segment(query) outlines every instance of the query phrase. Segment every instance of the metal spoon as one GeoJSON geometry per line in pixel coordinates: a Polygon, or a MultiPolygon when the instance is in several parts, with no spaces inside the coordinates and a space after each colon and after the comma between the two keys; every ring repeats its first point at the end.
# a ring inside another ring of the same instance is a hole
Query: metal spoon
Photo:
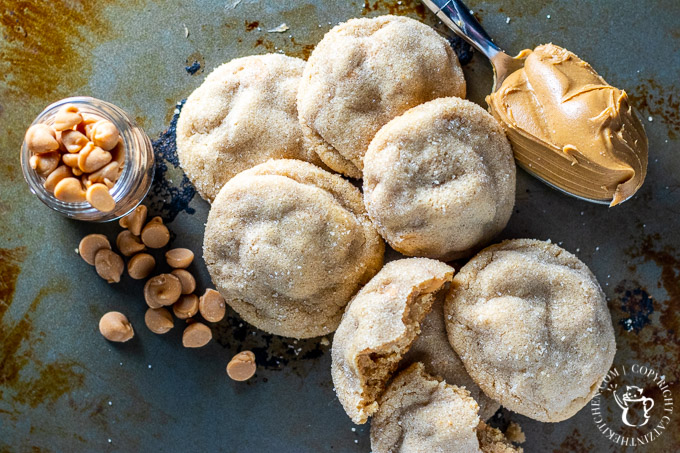
{"type": "MultiPolygon", "coordinates": [[[[497,91],[508,76],[524,66],[524,59],[521,55],[517,57],[511,57],[498,47],[470,12],[469,8],[460,0],[421,0],[423,4],[433,11],[438,18],[455,33],[488,58],[492,65],[494,73],[494,80],[492,92],[497,91]]],[[[601,204],[609,204],[611,200],[596,199],[588,198],[575,194],[536,174],[528,163],[518,161],[519,165],[530,174],[549,186],[563,193],[585,201],[601,204]]]]}

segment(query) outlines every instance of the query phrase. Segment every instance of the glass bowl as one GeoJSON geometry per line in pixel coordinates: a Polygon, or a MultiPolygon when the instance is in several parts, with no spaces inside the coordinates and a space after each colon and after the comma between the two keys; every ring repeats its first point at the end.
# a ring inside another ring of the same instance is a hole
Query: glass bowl
{"type": "Polygon", "coordinates": [[[105,222],[115,220],[126,215],[139,205],[149,191],[153,179],[154,169],[154,156],[151,141],[145,133],[126,112],[113,104],[91,97],[70,97],[51,104],[41,112],[31,125],[42,123],[49,125],[53,124],[56,113],[65,104],[75,104],[81,112],[97,115],[114,123],[122,138],[125,151],[125,162],[122,173],[110,192],[117,204],[111,212],[101,212],[94,208],[87,202],[66,202],[59,200],[43,187],[44,179],[31,168],[29,161],[31,154],[24,139],[21,151],[21,164],[24,177],[30,189],[45,205],[67,217],[79,220],[94,222],[105,222]]]}

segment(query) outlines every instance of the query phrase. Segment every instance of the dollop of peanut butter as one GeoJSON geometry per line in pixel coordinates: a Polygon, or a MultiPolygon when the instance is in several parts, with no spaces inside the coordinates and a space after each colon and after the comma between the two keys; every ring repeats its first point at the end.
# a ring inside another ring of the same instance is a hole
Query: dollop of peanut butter
{"type": "Polygon", "coordinates": [[[648,142],[644,127],[629,103],[626,92],[609,85],[590,65],[567,50],[552,44],[547,44],[519,54],[526,58],[524,67],[508,76],[497,91],[488,96],[486,100],[494,117],[501,122],[511,142],[518,163],[540,178],[577,196],[609,202],[611,207],[628,199],[642,186],[647,172],[648,142]]]}

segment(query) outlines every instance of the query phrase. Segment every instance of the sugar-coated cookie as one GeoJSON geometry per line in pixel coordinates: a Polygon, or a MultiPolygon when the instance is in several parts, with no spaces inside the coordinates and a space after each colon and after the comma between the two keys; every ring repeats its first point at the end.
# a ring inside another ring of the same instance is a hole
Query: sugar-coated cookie
{"type": "Polygon", "coordinates": [[[514,207],[516,169],[511,148],[502,128],[490,114],[473,102],[453,97],[436,99],[413,108],[383,126],[373,139],[364,158],[364,199],[369,214],[383,238],[396,250],[408,256],[422,256],[446,261],[470,255],[483,246],[506,226],[514,207]]]}
{"type": "Polygon", "coordinates": [[[480,421],[478,414],[478,405],[467,390],[442,382],[426,373],[423,364],[415,363],[395,377],[381,397],[378,411],[371,421],[371,449],[373,453],[437,453],[460,452],[480,452],[476,431],[480,421]]]}
{"type": "Polygon", "coordinates": [[[299,118],[306,136],[316,144],[314,148],[323,162],[332,169],[354,178],[361,177],[364,153],[376,132],[388,121],[415,106],[433,99],[446,96],[465,97],[465,81],[457,56],[447,41],[428,26],[418,21],[402,16],[382,16],[373,18],[352,19],[333,28],[324,37],[311,54],[301,80],[298,97],[299,118]]]}
{"type": "Polygon", "coordinates": [[[612,364],[616,348],[613,328],[605,297],[593,274],[576,256],[551,243],[537,240],[520,239],[506,241],[483,250],[465,265],[453,280],[444,310],[449,340],[472,378],[488,396],[498,401],[505,407],[526,416],[545,422],[557,422],[571,417],[590,401],[612,364]]]}
{"type": "Polygon", "coordinates": [[[392,373],[396,370],[403,355],[420,332],[420,323],[429,311],[436,295],[451,281],[455,269],[444,263],[424,258],[410,258],[390,262],[358,292],[347,308],[333,340],[331,372],[336,393],[347,414],[357,424],[365,423],[378,407],[377,401],[392,373]]]}
{"type": "Polygon", "coordinates": [[[209,214],[204,237],[204,259],[213,282],[226,301],[244,320],[269,333],[296,338],[308,338],[327,334],[336,330],[349,299],[382,267],[384,244],[365,213],[359,190],[342,178],[303,161],[289,160],[272,160],[243,172],[228,181],[216,197],[209,214]]]}
{"type": "Polygon", "coordinates": [[[487,425],[477,415],[478,405],[466,389],[442,381],[437,377],[429,375],[422,363],[417,362],[397,375],[380,398],[380,407],[371,422],[371,448],[373,453],[501,453],[523,452],[521,448],[516,447],[498,430],[487,425]]]}
{"type": "Polygon", "coordinates": [[[278,54],[267,54],[234,59],[216,68],[188,98],[182,109],[177,125],[177,151],[181,166],[202,197],[211,203],[221,187],[232,177],[242,171],[273,158],[300,159],[321,165],[319,158],[304,138],[297,117],[296,96],[299,83],[305,64],[303,60],[278,54]]]}

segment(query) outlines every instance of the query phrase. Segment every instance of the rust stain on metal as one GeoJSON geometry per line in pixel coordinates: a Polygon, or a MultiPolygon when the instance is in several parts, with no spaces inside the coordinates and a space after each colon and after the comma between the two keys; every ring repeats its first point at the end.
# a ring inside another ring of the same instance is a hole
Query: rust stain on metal
{"type": "Polygon", "coordinates": [[[626,343],[628,349],[632,351],[637,359],[666,373],[666,381],[672,384],[678,380],[678,370],[668,365],[675,363],[680,355],[680,313],[677,309],[680,304],[680,255],[674,247],[668,245],[662,246],[661,235],[653,234],[642,238],[638,243],[627,251],[628,256],[656,264],[660,270],[659,287],[664,289],[667,295],[666,300],[659,300],[649,295],[653,293],[649,288],[642,287],[636,280],[624,280],[615,288],[616,298],[613,302],[613,312],[614,322],[620,329],[617,338],[626,343]]]}
{"type": "Polygon", "coordinates": [[[249,32],[254,30],[258,28],[259,26],[260,25],[258,21],[254,21],[250,22],[246,20],[245,19],[244,24],[245,30],[249,32]]]}
{"type": "Polygon", "coordinates": [[[0,174],[6,179],[11,182],[15,182],[17,179],[19,174],[21,173],[15,166],[8,163],[3,163],[0,167],[0,174]]]}
{"type": "Polygon", "coordinates": [[[674,364],[680,356],[680,344],[678,338],[678,318],[676,306],[664,301],[659,301],[651,297],[648,291],[635,281],[624,280],[615,287],[615,298],[612,302],[612,320],[617,331],[617,343],[621,356],[617,361],[631,365],[635,363],[641,363],[659,370],[666,374],[666,381],[673,385],[677,382],[678,378],[677,370],[668,364],[674,364]]]}
{"type": "Polygon", "coordinates": [[[669,138],[676,138],[678,133],[680,133],[680,90],[675,86],[662,85],[652,79],[647,79],[647,81],[639,85],[632,91],[628,94],[632,104],[640,112],[645,114],[644,117],[650,116],[654,119],[662,119],[669,127],[669,138]]]}
{"type": "Polygon", "coordinates": [[[573,453],[587,453],[591,452],[596,451],[595,446],[593,443],[583,437],[578,430],[579,429],[574,429],[574,431],[566,437],[564,441],[561,443],[557,449],[553,450],[556,453],[566,452],[573,453]]]}
{"type": "Polygon", "coordinates": [[[294,46],[294,50],[290,52],[287,51],[286,54],[292,56],[307,60],[316,46],[313,44],[303,44],[296,42],[295,38],[291,36],[290,41],[293,46],[294,46]]]}
{"type": "Polygon", "coordinates": [[[2,277],[0,280],[0,323],[5,313],[9,308],[11,304],[16,287],[16,282],[21,271],[20,264],[25,259],[26,253],[25,246],[11,249],[0,248],[0,274],[2,277]]]}
{"type": "Polygon", "coordinates": [[[38,0],[19,0],[0,10],[0,27],[4,43],[0,48],[0,78],[3,101],[12,98],[32,96],[44,99],[55,98],[70,94],[86,84],[91,72],[92,58],[85,54],[86,46],[79,47],[79,43],[91,43],[93,39],[103,40],[115,33],[115,29],[99,17],[101,6],[96,2],[77,0],[66,2],[53,2],[38,0]]]}
{"type": "MultiPolygon", "coordinates": [[[[285,55],[300,58],[306,60],[308,59],[314,49],[315,45],[311,44],[303,44],[296,42],[292,36],[284,45],[286,49],[285,55]]],[[[281,47],[277,46],[274,42],[264,37],[259,37],[255,42],[253,47],[257,48],[260,47],[264,48],[268,53],[277,52],[281,47]]]]}
{"type": "Polygon", "coordinates": [[[401,15],[414,14],[424,19],[428,16],[428,11],[420,0],[379,0],[375,1],[365,0],[363,6],[362,15],[366,15],[372,12],[378,11],[396,15],[401,15]]]}
{"type": "Polygon", "coordinates": [[[72,360],[44,363],[33,353],[33,348],[42,341],[43,332],[34,332],[33,322],[38,306],[47,295],[54,293],[65,293],[67,289],[63,279],[54,279],[41,289],[18,322],[11,325],[3,318],[12,301],[4,302],[0,314],[0,370],[0,397],[11,405],[14,411],[11,416],[14,420],[21,411],[18,405],[27,405],[34,408],[42,404],[55,401],[65,394],[83,385],[84,381],[84,374],[76,370],[81,366],[72,360]],[[29,374],[25,371],[37,371],[29,374]],[[30,378],[28,374],[36,376],[30,378]]]}
{"type": "Polygon", "coordinates": [[[263,37],[261,37],[256,40],[254,46],[252,46],[256,48],[258,47],[262,47],[269,52],[275,52],[277,49],[276,45],[271,41],[263,37]]]}

